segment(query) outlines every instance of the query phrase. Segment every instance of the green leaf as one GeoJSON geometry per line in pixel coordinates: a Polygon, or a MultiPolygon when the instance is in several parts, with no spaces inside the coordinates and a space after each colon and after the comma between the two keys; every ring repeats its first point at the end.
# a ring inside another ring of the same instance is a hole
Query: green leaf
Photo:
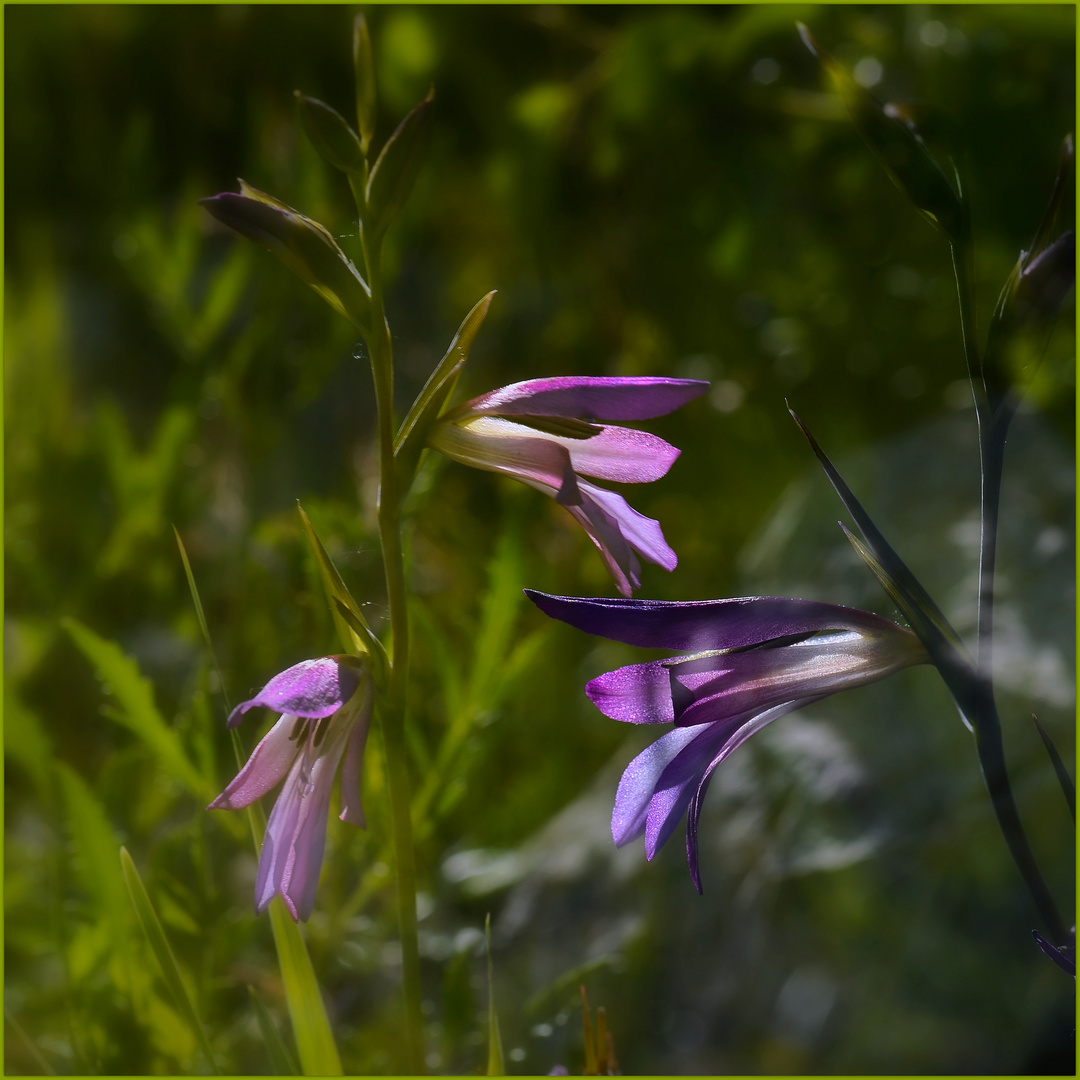
{"type": "Polygon", "coordinates": [[[488,999],[488,1055],[486,1076],[505,1076],[506,1074],[501,1035],[495,1007],[493,964],[491,951],[490,914],[488,914],[485,923],[485,935],[487,959],[488,999]]]}
{"type": "Polygon", "coordinates": [[[307,514],[298,501],[297,506],[309,544],[314,554],[331,612],[341,640],[347,653],[359,653],[367,657],[371,663],[373,676],[378,687],[386,686],[389,669],[389,661],[384,647],[366,623],[356,602],[341,578],[317,535],[307,514]],[[346,618],[343,611],[348,611],[350,617],[346,618]]]}
{"type": "Polygon", "coordinates": [[[376,246],[390,224],[400,211],[410,193],[423,158],[429,136],[430,122],[434,93],[434,89],[406,116],[382,149],[369,178],[366,191],[366,210],[364,228],[372,246],[376,246]]]}
{"type": "Polygon", "coordinates": [[[315,973],[300,928],[292,919],[280,898],[275,895],[269,907],[272,929],[287,1003],[302,1069],[306,1076],[339,1076],[343,1074],[340,1059],[315,973]]]}
{"type": "Polygon", "coordinates": [[[142,675],[135,661],[126,655],[118,645],[103,638],[72,618],[63,618],[61,624],[94,667],[100,679],[110,689],[119,708],[104,711],[107,716],[136,734],[167,774],[180,781],[191,793],[204,802],[214,797],[210,783],[198,771],[187,756],[175,731],[167,725],[155,705],[151,684],[142,675]]]}
{"type": "Polygon", "coordinates": [[[297,100],[302,124],[313,146],[328,163],[344,172],[362,176],[366,165],[365,153],[359,138],[345,119],[332,107],[317,99],[305,96],[298,90],[293,93],[297,100]]]}
{"type": "Polygon", "coordinates": [[[16,696],[11,680],[5,680],[4,693],[4,749],[5,757],[19,764],[31,777],[40,793],[47,798],[50,789],[53,764],[53,749],[51,741],[41,720],[16,696]]]}
{"type": "Polygon", "coordinates": [[[252,985],[248,985],[249,993],[263,1040],[275,1075],[286,1076],[299,1076],[299,1070],[290,1051],[275,1024],[266,1006],[252,985]]]}
{"type": "Polygon", "coordinates": [[[190,1027],[213,1072],[219,1074],[217,1063],[182,977],[174,955],[138,871],[125,847],[120,847],[120,858],[123,874],[136,915],[149,944],[157,959],[169,991],[180,1014],[190,1027]]]}
{"type": "Polygon", "coordinates": [[[804,24],[796,23],[804,44],[819,61],[828,79],[844,102],[860,135],[869,146],[895,184],[906,194],[920,214],[955,244],[964,241],[969,233],[966,209],[942,168],[930,153],[906,110],[897,106],[883,104],[852,78],[845,69],[822,49],[804,24]]]}
{"type": "Polygon", "coordinates": [[[358,127],[362,151],[366,155],[374,133],[376,98],[376,89],[371,39],[364,15],[360,12],[354,21],[353,56],[356,85],[356,100],[358,127]]]}
{"type": "Polygon", "coordinates": [[[451,342],[446,352],[412,405],[395,438],[394,455],[402,491],[406,491],[412,482],[430,429],[446,402],[450,398],[476,336],[482,325],[495,294],[494,290],[484,296],[468,313],[451,342]]]}
{"type": "Polygon", "coordinates": [[[1075,786],[1061,757],[1049,736],[1033,713],[1032,720],[1049,755],[1056,775],[1070,809],[1071,815],[1075,824],[1075,786]]]}

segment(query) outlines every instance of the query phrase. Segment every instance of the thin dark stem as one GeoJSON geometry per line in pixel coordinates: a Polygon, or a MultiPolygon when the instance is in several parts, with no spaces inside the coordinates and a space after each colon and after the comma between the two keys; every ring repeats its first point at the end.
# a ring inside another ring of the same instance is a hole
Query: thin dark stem
{"type": "Polygon", "coordinates": [[[1014,861],[1045,924],[1058,943],[1067,940],[1065,926],[1036,863],[1017,809],[1008,776],[999,717],[993,690],[992,650],[994,619],[994,590],[998,526],[1008,412],[993,417],[976,344],[972,247],[969,241],[953,246],[952,252],[958,292],[964,350],[975,403],[980,453],[980,551],[979,562],[976,672],[973,694],[963,696],[972,706],[969,718],[974,726],[978,760],[999,825],[1014,861]]]}

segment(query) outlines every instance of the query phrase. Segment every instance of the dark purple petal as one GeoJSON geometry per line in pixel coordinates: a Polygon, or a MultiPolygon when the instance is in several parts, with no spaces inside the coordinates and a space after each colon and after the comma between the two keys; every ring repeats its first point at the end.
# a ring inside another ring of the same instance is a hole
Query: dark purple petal
{"type": "Polygon", "coordinates": [[[641,835],[645,828],[649,805],[654,793],[657,781],[672,759],[702,732],[691,729],[676,728],[660,737],[632,760],[623,773],[617,792],[612,818],[612,835],[616,846],[621,846],[641,835]]]}
{"type": "Polygon", "coordinates": [[[231,713],[228,722],[229,727],[237,727],[243,714],[255,707],[266,707],[279,712],[314,719],[326,717],[337,711],[354,694],[360,678],[353,668],[333,657],[324,657],[317,659],[304,661],[275,676],[255,697],[238,705],[231,713]]]}
{"type": "Polygon", "coordinates": [[[705,393],[710,385],[707,381],[654,377],[577,377],[568,376],[525,381],[501,388],[468,403],[467,410],[475,414],[528,415],[619,421],[644,419],[667,414],[705,393]]]}
{"type": "Polygon", "coordinates": [[[1071,947],[1059,947],[1055,946],[1033,929],[1032,935],[1040,950],[1064,971],[1075,979],[1076,974],[1075,961],[1075,949],[1071,947]]]}
{"type": "Polygon", "coordinates": [[[586,684],[585,692],[594,705],[609,718],[631,723],[671,723],[675,719],[672,702],[671,677],[665,662],[657,661],[627,666],[600,676],[586,684]]]}
{"type": "Polygon", "coordinates": [[[792,635],[833,630],[852,630],[868,633],[897,630],[894,623],[873,614],[846,607],[807,600],[769,597],[754,597],[705,601],[670,602],[644,599],[590,599],[550,595],[527,589],[525,594],[548,615],[588,632],[632,645],[698,652],[729,648],[741,648],[792,635]]]}
{"type": "Polygon", "coordinates": [[[235,778],[231,781],[222,794],[209,805],[207,809],[239,809],[247,806],[274,788],[286,776],[300,749],[293,737],[296,730],[305,721],[287,714],[282,716],[258,744],[235,778]]]}

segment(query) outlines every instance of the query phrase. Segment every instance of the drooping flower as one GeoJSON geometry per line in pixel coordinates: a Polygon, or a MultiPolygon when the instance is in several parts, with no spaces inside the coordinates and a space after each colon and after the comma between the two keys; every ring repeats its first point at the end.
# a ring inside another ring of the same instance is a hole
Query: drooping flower
{"type": "Polygon", "coordinates": [[[663,477],[681,452],[654,434],[605,423],[609,421],[639,420],[668,414],[706,391],[709,384],[705,381],[654,377],[557,377],[519,382],[485,394],[447,412],[435,424],[429,439],[431,445],[446,455],[465,464],[511,476],[554,497],[580,523],[599,550],[621,593],[628,597],[640,584],[639,556],[673,571],[678,558],[666,541],[658,522],[635,512],[621,496],[581,478],[585,476],[621,483],[645,483],[663,477]]]}
{"type": "Polygon", "coordinates": [[[366,827],[360,799],[361,765],[374,697],[372,677],[363,662],[350,656],[330,656],[302,662],[276,675],[255,697],[238,705],[229,716],[228,726],[237,727],[244,713],[257,706],[270,708],[283,714],[255,748],[246,764],[208,809],[239,809],[247,806],[285,780],[269,818],[259,860],[255,896],[256,909],[261,913],[278,893],[295,920],[307,920],[312,910],[322,862],[331,789],[343,756],[340,819],[360,827],[366,827]]]}
{"type": "Polygon", "coordinates": [[[647,859],[651,859],[687,813],[687,859],[694,885],[701,891],[698,863],[697,827],[703,798],[715,768],[752,735],[777,718],[838,691],[865,685],[929,658],[916,636],[881,616],[856,609],[801,599],[758,597],[692,602],[619,599],[597,600],[556,596],[525,590],[530,599],[548,615],[595,634],[632,645],[678,650],[690,654],[628,666],[595,678],[586,687],[587,696],[607,717],[631,723],[674,723],[674,727],[635,758],[625,770],[617,792],[612,821],[613,842],[619,847],[644,834],[647,859]]]}

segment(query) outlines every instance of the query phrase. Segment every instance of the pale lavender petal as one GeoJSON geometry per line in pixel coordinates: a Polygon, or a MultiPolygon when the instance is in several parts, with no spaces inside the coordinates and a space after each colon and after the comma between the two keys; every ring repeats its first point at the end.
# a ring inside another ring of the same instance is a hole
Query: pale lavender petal
{"type": "Polygon", "coordinates": [[[585,495],[583,489],[587,486],[594,491],[599,490],[583,481],[578,485],[584,496],[580,505],[567,505],[567,509],[584,529],[599,551],[620,592],[628,597],[634,589],[640,587],[640,563],[623,534],[620,521],[606,511],[603,505],[589,494],[585,495]]]}
{"type": "Polygon", "coordinates": [[[255,707],[266,707],[278,712],[315,719],[326,717],[337,711],[352,695],[358,685],[359,677],[355,669],[331,656],[304,661],[275,676],[255,697],[238,705],[231,713],[228,722],[229,727],[237,727],[243,714],[255,707]]]}
{"type": "Polygon", "coordinates": [[[255,894],[256,911],[261,913],[280,890],[281,882],[290,854],[301,804],[301,794],[297,780],[302,761],[298,756],[272,809],[267,825],[259,858],[255,894]]]}
{"type": "Polygon", "coordinates": [[[342,807],[340,819],[361,828],[366,828],[366,820],[363,812],[361,798],[361,781],[363,756],[372,712],[373,694],[369,683],[364,701],[360,707],[360,714],[352,729],[348,742],[342,767],[340,790],[342,807]]]}
{"type": "Polygon", "coordinates": [[[899,628],[888,620],[860,610],[814,601],[788,598],[754,597],[705,601],[670,602],[644,599],[592,599],[558,596],[527,590],[525,594],[547,614],[582,630],[632,645],[698,652],[726,648],[742,648],[785,636],[831,630],[855,630],[868,633],[891,633],[899,628]]]}
{"type": "Polygon", "coordinates": [[[222,793],[207,808],[239,809],[247,806],[271,790],[286,776],[300,749],[292,737],[298,726],[303,725],[305,721],[287,713],[279,719],[259,743],[239,772],[222,793]]]}
{"type": "Polygon", "coordinates": [[[306,746],[297,756],[270,816],[260,856],[255,895],[257,911],[263,911],[275,893],[280,895],[295,920],[307,920],[313,907],[323,856],[330,797],[335,775],[350,736],[356,725],[345,715],[322,721],[323,731],[309,733],[306,746]]]}
{"type": "Polygon", "coordinates": [[[566,376],[519,382],[474,399],[463,408],[470,414],[528,415],[576,418],[586,420],[638,420],[667,414],[705,393],[710,385],[707,381],[656,377],[585,377],[566,376]]]}
{"type": "Polygon", "coordinates": [[[630,546],[642,557],[670,571],[674,570],[678,562],[676,554],[666,541],[658,521],[650,519],[633,509],[622,496],[582,480],[579,485],[583,498],[587,504],[590,499],[601,506],[606,513],[617,522],[620,531],[630,546]]]}
{"type": "Polygon", "coordinates": [[[700,776],[726,740],[731,738],[748,717],[737,717],[725,724],[713,724],[695,728],[674,728],[675,731],[685,730],[698,733],[671,761],[656,780],[646,816],[645,835],[645,854],[650,860],[672,834],[697,787],[700,776]]]}
{"type": "Polygon", "coordinates": [[[589,682],[585,688],[586,695],[598,709],[610,718],[631,723],[669,723],[675,720],[672,701],[671,676],[663,660],[627,666],[604,674],[589,682]]]}
{"type": "Polygon", "coordinates": [[[435,425],[429,438],[430,444],[445,455],[466,465],[512,476],[556,497],[563,505],[575,505],[581,501],[569,453],[558,441],[524,426],[494,417],[481,417],[466,424],[443,422],[435,425]]]}
{"type": "Polygon", "coordinates": [[[612,818],[612,835],[616,846],[621,846],[636,838],[645,830],[647,812],[659,778],[673,758],[702,732],[691,729],[676,728],[663,735],[632,760],[623,773],[617,792],[612,818]]]}

